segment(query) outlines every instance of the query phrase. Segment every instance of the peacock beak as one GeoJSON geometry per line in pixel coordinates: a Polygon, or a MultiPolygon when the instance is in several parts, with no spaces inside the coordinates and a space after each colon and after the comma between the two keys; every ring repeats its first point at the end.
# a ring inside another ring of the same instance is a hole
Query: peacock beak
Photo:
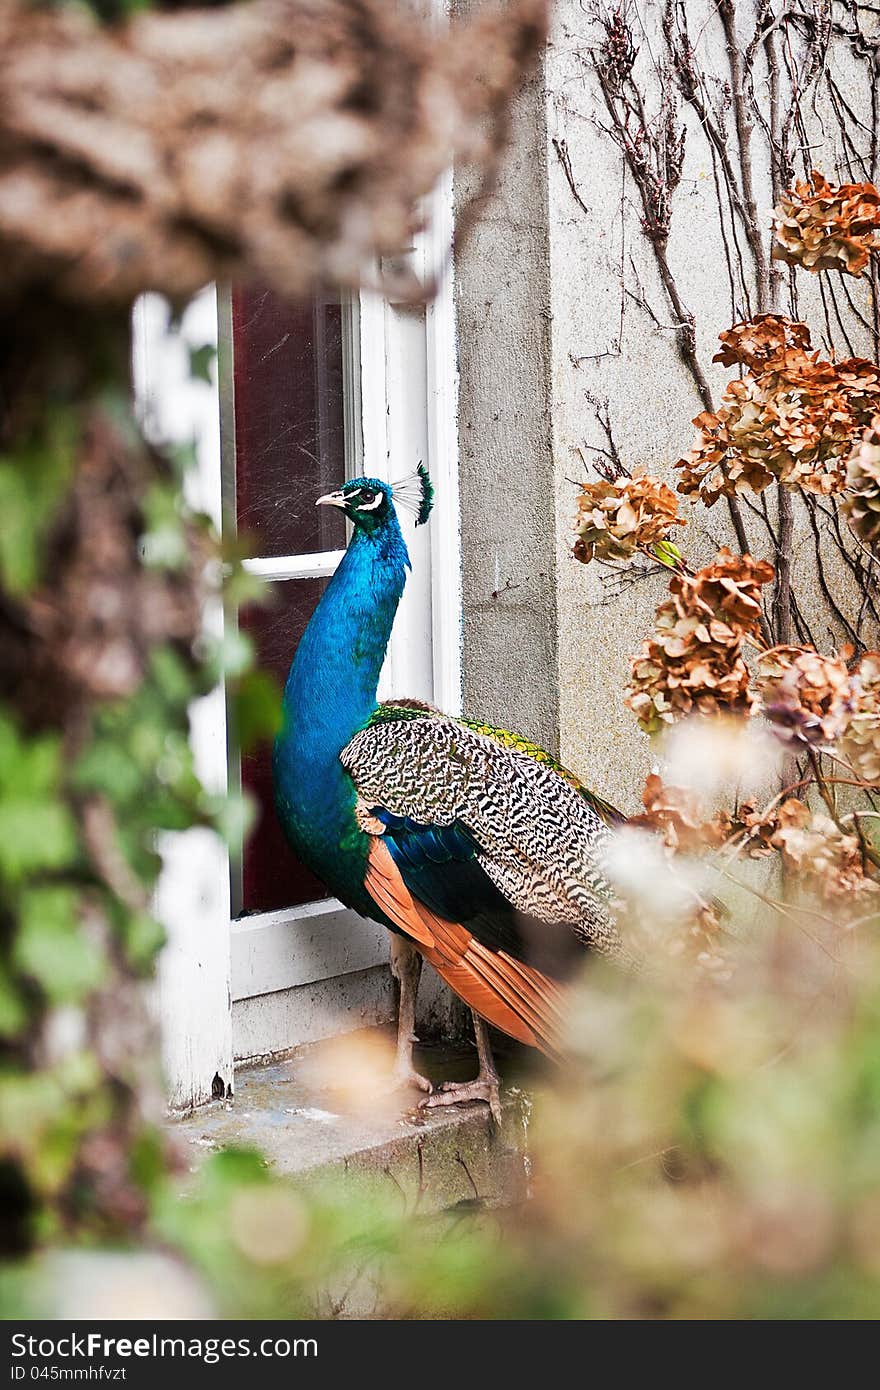
{"type": "Polygon", "coordinates": [[[332,505],[343,509],[347,506],[345,496],[341,490],[328,494],[324,495],[317,499],[315,506],[326,505],[332,505]]]}

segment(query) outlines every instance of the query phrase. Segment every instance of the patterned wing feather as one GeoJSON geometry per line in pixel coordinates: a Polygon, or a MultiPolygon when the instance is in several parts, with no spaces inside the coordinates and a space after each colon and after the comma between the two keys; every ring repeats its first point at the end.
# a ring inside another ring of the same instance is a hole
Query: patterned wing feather
{"type": "MultiPolygon", "coordinates": [[[[502,903],[511,920],[517,915],[549,927],[565,925],[583,944],[614,953],[621,951],[610,908],[610,891],[599,866],[599,853],[609,831],[574,781],[563,776],[551,760],[545,762],[463,723],[422,708],[392,706],[353,739],[340,756],[355,783],[361,804],[377,821],[405,881],[415,897],[445,917],[451,914],[449,881],[459,886],[462,910],[470,904],[475,931],[480,931],[480,917],[497,917],[502,903]],[[472,866],[466,888],[459,865],[472,866]]],[[[505,941],[488,935],[489,947],[517,952],[515,935],[505,941]]],[[[484,920],[481,938],[489,931],[484,920]]]]}
{"type": "Polygon", "coordinates": [[[608,802],[582,784],[578,778],[541,747],[517,733],[503,728],[469,720],[460,720],[464,725],[501,743],[505,746],[526,753],[537,761],[552,768],[565,780],[587,801],[598,816],[608,827],[613,828],[626,824],[627,817],[608,802]]]}

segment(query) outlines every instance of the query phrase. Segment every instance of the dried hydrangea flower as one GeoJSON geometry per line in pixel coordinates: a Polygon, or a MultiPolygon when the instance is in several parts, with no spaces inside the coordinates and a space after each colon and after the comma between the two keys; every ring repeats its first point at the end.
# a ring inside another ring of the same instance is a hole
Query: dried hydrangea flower
{"type": "Polygon", "coordinates": [[[768,811],[759,811],[753,802],[748,801],[739,803],[732,825],[733,832],[741,837],[738,846],[739,853],[754,859],[765,857],[775,852],[773,837],[779,828],[777,811],[775,807],[768,811]]]}
{"type": "Polygon", "coordinates": [[[777,646],[761,654],[758,660],[756,684],[762,700],[764,714],[776,734],[785,741],[813,744],[834,740],[847,726],[850,707],[850,676],[844,659],[840,656],[824,656],[811,647],[777,646]]]}
{"type": "Polygon", "coordinates": [[[783,363],[788,355],[793,360],[798,360],[811,350],[810,330],[805,324],[777,314],[767,313],[736,324],[718,336],[722,347],[712,360],[726,366],[739,365],[757,373],[774,364],[783,363]]]}
{"type": "Polygon", "coordinates": [[[673,490],[656,477],[643,476],[615,482],[602,479],[581,485],[581,493],[578,499],[577,538],[574,547],[575,557],[586,564],[595,558],[602,560],[627,560],[638,550],[649,550],[666,539],[674,526],[686,524],[678,515],[679,500],[673,490]]]}
{"type": "Polygon", "coordinates": [[[729,383],[718,412],[703,411],[694,421],[700,433],[692,453],[678,461],[680,494],[699,496],[709,507],[722,495],[762,491],[774,481],[824,496],[841,492],[847,485],[846,470],[854,437],[862,433],[880,411],[880,367],[864,359],[852,358],[835,363],[821,359],[812,349],[807,327],[777,315],[763,315],[735,326],[721,335],[722,348],[714,360],[746,368],[744,376],[729,383]]]}
{"type": "Polygon", "coordinates": [[[644,813],[631,819],[630,824],[654,831],[659,834],[666,846],[673,851],[694,851],[719,846],[727,839],[731,831],[731,818],[722,810],[710,817],[706,816],[700,797],[692,789],[666,785],[658,774],[650,774],[646,780],[642,798],[644,813]]]}
{"type": "Polygon", "coordinates": [[[875,898],[880,892],[880,885],[865,874],[860,844],[857,836],[846,834],[826,815],[812,811],[800,800],[789,798],[777,810],[777,829],[772,838],[772,845],[781,851],[786,864],[795,871],[826,901],[840,904],[857,896],[864,902],[865,897],[875,898]]]}
{"type": "Polygon", "coordinates": [[[848,461],[846,478],[847,494],[841,504],[841,509],[854,533],[867,545],[874,546],[880,538],[880,415],[878,415],[854,446],[848,461]]]}
{"type": "Polygon", "coordinates": [[[691,577],[677,572],[669,585],[671,598],[657,608],[655,631],[643,644],[631,664],[630,684],[624,700],[648,733],[693,713],[712,715],[729,712],[750,714],[756,700],[742,653],[744,641],[759,638],[761,617],[761,588],[774,577],[773,567],[765,561],[755,561],[750,555],[736,556],[723,547],[714,562],[691,577]]]}
{"type": "Polygon", "coordinates": [[[784,192],[774,212],[774,234],[773,257],[813,272],[834,270],[860,277],[868,264],[870,253],[880,247],[880,192],[870,183],[832,185],[815,169],[809,181],[798,181],[793,188],[784,192]]]}
{"type": "Polygon", "coordinates": [[[847,724],[838,745],[840,753],[849,763],[859,778],[867,782],[880,784],[880,652],[866,652],[852,676],[850,697],[851,711],[847,724]]]}

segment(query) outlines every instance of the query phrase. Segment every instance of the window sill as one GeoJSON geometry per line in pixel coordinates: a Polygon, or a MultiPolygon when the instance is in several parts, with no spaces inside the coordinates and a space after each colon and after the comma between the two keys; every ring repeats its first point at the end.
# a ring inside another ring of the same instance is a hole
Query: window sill
{"type": "MultiPolygon", "coordinates": [[[[214,1103],[172,1123],[176,1134],[190,1147],[195,1165],[208,1153],[235,1145],[258,1147],[276,1172],[304,1180],[335,1169],[356,1174],[384,1174],[421,1215],[443,1210],[477,1199],[489,1206],[509,1205],[525,1197],[528,1102],[519,1088],[507,1087],[503,1094],[504,1124],[497,1133],[484,1104],[471,1104],[415,1113],[416,1092],[397,1093],[392,1102],[359,1114],[343,1113],[327,1088],[314,1084],[313,1073],[333,1041],[299,1049],[285,1060],[238,1070],[235,1101],[214,1103]]],[[[428,1075],[463,1080],[474,1073],[473,1049],[440,1046],[420,1049],[415,1064],[428,1075]]]]}

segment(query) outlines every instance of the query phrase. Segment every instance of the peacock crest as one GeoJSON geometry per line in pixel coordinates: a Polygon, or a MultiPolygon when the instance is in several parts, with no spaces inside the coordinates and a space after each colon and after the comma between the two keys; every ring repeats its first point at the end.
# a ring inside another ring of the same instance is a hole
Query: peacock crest
{"type": "Polygon", "coordinates": [[[415,471],[392,485],[392,494],[394,502],[415,516],[415,525],[419,526],[426,523],[433,509],[434,491],[429,472],[420,460],[415,471]]]}

